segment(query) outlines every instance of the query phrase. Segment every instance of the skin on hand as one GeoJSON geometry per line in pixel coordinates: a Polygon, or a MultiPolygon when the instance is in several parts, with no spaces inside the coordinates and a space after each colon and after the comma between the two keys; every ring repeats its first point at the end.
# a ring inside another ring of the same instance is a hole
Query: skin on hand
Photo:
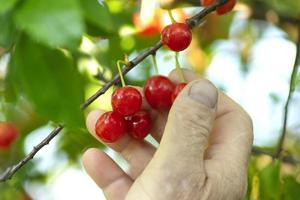
{"type": "MultiPolygon", "coordinates": [[[[218,90],[208,81],[201,78],[189,70],[184,70],[185,80],[189,83],[178,96],[169,112],[159,113],[151,109],[143,97],[143,103],[142,108],[149,111],[154,120],[152,135],[160,144],[158,150],[147,142],[134,140],[126,133],[118,142],[106,145],[120,153],[128,162],[131,169],[126,173],[105,153],[97,149],[88,149],[83,156],[83,164],[87,172],[103,191],[108,200],[199,200],[238,200],[244,197],[247,186],[247,167],[253,141],[252,121],[247,113],[236,103],[227,96],[218,90]]],[[[89,130],[96,138],[94,129],[96,121],[105,111],[95,110],[90,113],[87,118],[87,126],[89,130]]],[[[170,79],[175,83],[180,82],[175,69],[170,75],[170,79]]],[[[142,92],[142,88],[138,88],[142,92]]]]}

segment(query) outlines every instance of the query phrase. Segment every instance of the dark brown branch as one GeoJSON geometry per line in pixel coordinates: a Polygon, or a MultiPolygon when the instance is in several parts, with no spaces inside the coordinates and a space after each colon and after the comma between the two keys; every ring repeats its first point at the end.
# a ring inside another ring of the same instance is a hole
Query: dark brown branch
{"type": "Polygon", "coordinates": [[[300,19],[291,17],[287,17],[282,15],[279,15],[279,19],[283,22],[287,22],[293,24],[297,26],[300,26],[300,19]]]}
{"type": "Polygon", "coordinates": [[[200,12],[192,17],[185,22],[189,25],[190,28],[192,28],[196,26],[200,23],[202,19],[210,13],[216,10],[216,8],[225,4],[228,0],[218,0],[220,1],[216,4],[208,7],[204,9],[200,12]]]}
{"type": "MultiPolygon", "coordinates": [[[[267,6],[260,1],[258,2],[252,2],[252,12],[251,17],[252,19],[263,20],[267,20],[267,13],[273,10],[267,10],[267,6]]],[[[164,8],[174,8],[180,6],[201,6],[201,1],[197,0],[183,0],[185,1],[179,0],[173,0],[173,1],[166,3],[161,3],[161,6],[164,8]]],[[[298,18],[287,16],[286,16],[276,13],[276,17],[278,18],[279,22],[284,23],[288,23],[293,24],[297,26],[300,26],[300,19],[298,18]]]]}
{"type": "MultiPolygon", "coordinates": [[[[253,147],[252,150],[252,155],[265,155],[269,156],[273,159],[277,159],[275,155],[275,154],[272,153],[261,149],[256,147],[253,147]]],[[[282,155],[281,160],[285,163],[293,165],[296,165],[300,163],[300,161],[292,156],[283,156],[282,155]]]]}
{"type": "Polygon", "coordinates": [[[181,1],[183,0],[176,0],[164,2],[166,1],[162,0],[160,2],[160,6],[165,9],[169,9],[178,7],[179,6],[185,6],[185,5],[189,6],[193,5],[191,6],[199,6],[201,5],[201,1],[199,0],[187,0],[181,1]]]}
{"type": "MultiPolygon", "coordinates": [[[[0,182],[4,182],[12,178],[14,174],[28,162],[32,159],[39,150],[45,146],[57,135],[58,135],[63,128],[62,124],[55,129],[40,143],[35,147],[33,149],[28,155],[17,164],[7,168],[4,172],[0,177],[0,182]]],[[[159,41],[152,47],[146,50],[128,63],[122,70],[122,74],[125,75],[132,69],[146,58],[151,55],[155,54],[163,45],[161,41],[159,41]]],[[[190,28],[197,26],[202,19],[207,15],[212,12],[218,7],[226,3],[229,0],[220,0],[212,5],[202,10],[196,15],[186,21],[190,28]]],[[[81,105],[81,109],[85,109],[92,103],[100,96],[106,92],[110,87],[116,84],[120,81],[120,76],[118,73],[112,80],[108,82],[92,96],[85,102],[81,105]]]]}
{"type": "Polygon", "coordinates": [[[298,70],[300,63],[300,27],[298,27],[298,39],[296,49],[296,56],[290,80],[289,91],[286,103],[284,109],[284,116],[282,130],[277,147],[275,154],[275,158],[279,158],[282,151],[282,149],[286,135],[287,131],[287,123],[288,119],[289,109],[290,102],[293,96],[293,94],[295,90],[296,85],[295,83],[298,70]]]}

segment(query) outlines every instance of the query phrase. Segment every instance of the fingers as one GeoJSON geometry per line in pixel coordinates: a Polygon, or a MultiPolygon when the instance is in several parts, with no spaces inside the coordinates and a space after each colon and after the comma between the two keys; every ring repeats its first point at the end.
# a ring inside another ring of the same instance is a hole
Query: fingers
{"type": "Polygon", "coordinates": [[[196,166],[201,168],[203,164],[203,155],[207,145],[209,133],[212,129],[215,117],[218,98],[218,91],[208,80],[197,80],[188,84],[176,99],[170,111],[164,134],[161,143],[159,151],[163,148],[164,154],[168,154],[168,162],[172,159],[178,160],[178,156],[181,156],[183,160],[179,161],[185,164],[193,162],[196,166]]]}
{"type": "Polygon", "coordinates": [[[219,100],[223,102],[219,106],[219,111],[216,120],[214,128],[211,134],[210,141],[210,148],[208,152],[208,156],[213,159],[224,160],[237,160],[242,163],[247,164],[248,159],[250,154],[253,140],[252,121],[248,114],[236,103],[224,94],[220,94],[219,100]]]}
{"type": "MultiPolygon", "coordinates": [[[[219,92],[219,99],[217,107],[216,120],[213,131],[210,136],[208,155],[211,158],[227,158],[229,154],[231,159],[239,160],[244,163],[247,163],[249,155],[251,150],[253,139],[252,124],[251,120],[249,116],[240,106],[224,93],[219,92]],[[234,159],[238,157],[241,159],[234,159]]],[[[186,81],[189,82],[200,78],[199,76],[190,70],[182,70],[186,81]]],[[[176,83],[179,83],[180,81],[177,71],[173,70],[169,75],[170,79],[176,83]]]]}
{"type": "MultiPolygon", "coordinates": [[[[217,159],[218,157],[223,158],[227,158],[227,155],[235,155],[230,157],[234,159],[240,156],[239,160],[243,163],[247,163],[248,159],[250,153],[253,140],[252,124],[251,120],[249,116],[240,106],[224,93],[219,92],[219,99],[217,107],[216,120],[213,131],[210,135],[209,140],[210,147],[208,150],[208,155],[210,158],[214,157],[217,159]]],[[[183,73],[186,81],[189,82],[194,80],[201,79],[199,75],[196,74],[190,70],[183,69],[183,73]]],[[[173,70],[169,76],[172,81],[176,83],[180,83],[180,79],[178,75],[177,70],[173,70]]]]}
{"type": "MultiPolygon", "coordinates": [[[[134,179],[141,173],[152,157],[156,150],[152,145],[145,141],[139,141],[134,139],[127,134],[126,134],[120,138],[117,142],[113,143],[105,143],[108,146],[121,154],[124,158],[129,164],[131,169],[130,169],[129,173],[130,177],[134,179]]],[[[96,136],[95,129],[95,125],[98,119],[104,112],[105,111],[99,110],[95,110],[91,112],[90,112],[88,116],[86,121],[87,127],[90,133],[98,140],[103,143],[104,143],[104,142],[100,140],[100,138],[96,136]]]]}
{"type": "MultiPolygon", "coordinates": [[[[225,94],[219,91],[219,99],[217,107],[216,119],[214,124],[214,128],[209,136],[209,146],[206,152],[205,170],[207,175],[216,187],[223,188],[224,193],[223,198],[226,199],[233,199],[231,196],[237,196],[234,199],[240,199],[244,194],[246,190],[247,174],[247,168],[252,146],[253,140],[252,122],[248,114],[235,102],[225,94]],[[223,167],[225,163],[227,167],[223,167]]],[[[199,76],[188,70],[184,70],[184,75],[187,82],[193,80],[199,79],[199,76]]],[[[175,82],[180,82],[176,72],[174,70],[169,77],[175,82]]],[[[215,198],[212,194],[211,199],[215,198]]]]}
{"type": "Polygon", "coordinates": [[[225,186],[223,196],[224,199],[231,199],[234,195],[237,199],[241,199],[244,195],[246,191],[247,181],[247,170],[248,162],[250,157],[253,140],[252,121],[246,112],[226,95],[222,94],[221,93],[220,98],[223,102],[220,106],[220,112],[216,119],[214,128],[211,134],[210,141],[209,140],[210,145],[207,151],[206,170],[207,174],[217,187],[222,185],[225,186]],[[221,166],[226,162],[226,167],[221,166]]]}
{"type": "MultiPolygon", "coordinates": [[[[248,161],[250,156],[253,140],[252,122],[249,116],[241,107],[225,94],[219,91],[219,99],[217,107],[216,119],[214,125],[214,127],[209,136],[209,145],[206,151],[205,169],[208,179],[212,182],[211,184],[218,188],[223,188],[223,199],[241,199],[246,191],[248,161]],[[223,167],[225,163],[227,167],[223,167]]],[[[200,78],[196,74],[188,70],[184,70],[184,74],[187,81],[195,80],[200,78]]],[[[172,71],[171,76],[175,82],[180,82],[176,73],[177,72],[172,71]]],[[[218,199],[216,192],[209,197],[212,199],[218,199]]]]}
{"type": "MultiPolygon", "coordinates": [[[[220,100],[221,102],[218,115],[216,119],[214,128],[211,134],[210,141],[209,140],[210,145],[207,151],[207,159],[205,163],[205,167],[208,178],[211,180],[211,184],[218,188],[222,188],[223,194],[222,199],[242,199],[244,196],[247,189],[247,168],[252,146],[253,139],[252,124],[251,119],[245,111],[227,96],[223,94],[220,94],[220,100]],[[227,167],[223,167],[225,163],[227,167]]],[[[216,199],[216,194],[212,194],[211,199],[216,199]]]]}
{"type": "Polygon", "coordinates": [[[103,152],[96,149],[89,149],[84,153],[83,158],[83,164],[87,172],[90,176],[101,189],[103,189],[104,194],[108,200],[115,200],[124,199],[130,188],[133,182],[133,180],[121,169],[118,166],[110,157],[103,152]]]}

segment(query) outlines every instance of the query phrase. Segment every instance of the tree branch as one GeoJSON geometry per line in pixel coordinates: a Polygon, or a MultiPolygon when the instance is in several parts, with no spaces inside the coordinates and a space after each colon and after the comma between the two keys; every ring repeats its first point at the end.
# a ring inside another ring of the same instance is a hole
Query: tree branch
{"type": "Polygon", "coordinates": [[[63,125],[60,125],[52,131],[43,141],[33,148],[33,150],[23,159],[20,162],[13,166],[7,168],[5,172],[0,176],[0,180],[1,182],[9,179],[21,168],[36,155],[37,152],[45,146],[56,136],[57,136],[64,127],[63,125]]]}
{"type": "MultiPolygon", "coordinates": [[[[253,147],[252,150],[252,154],[255,155],[265,155],[269,156],[273,159],[277,159],[276,158],[275,154],[272,153],[261,149],[256,147],[253,147]]],[[[281,160],[285,163],[293,165],[296,165],[300,163],[300,161],[292,156],[283,156],[282,155],[281,160]]]]}
{"type": "Polygon", "coordinates": [[[96,75],[94,75],[94,79],[95,78],[98,80],[103,82],[104,84],[110,81],[110,80],[105,77],[106,68],[105,70],[105,67],[101,73],[100,69],[98,69],[98,71],[96,75]]]}
{"type": "MultiPolygon", "coordinates": [[[[152,47],[148,49],[128,63],[122,70],[122,74],[124,75],[126,74],[137,65],[146,58],[150,55],[154,54],[157,50],[161,48],[163,44],[161,43],[163,42],[159,41],[152,47]]],[[[118,73],[112,80],[107,83],[99,90],[93,95],[89,98],[81,105],[81,109],[85,109],[86,108],[100,96],[104,94],[110,87],[116,84],[120,81],[120,76],[118,73]]]]}
{"type": "MultiPolygon", "coordinates": [[[[52,131],[44,140],[35,147],[33,149],[27,156],[15,165],[8,167],[0,177],[0,182],[4,182],[12,178],[18,170],[19,170],[35,156],[38,152],[41,149],[49,143],[55,136],[59,134],[64,127],[63,125],[60,125],[52,131]]],[[[152,47],[146,50],[128,63],[122,70],[122,74],[124,75],[126,74],[137,65],[150,55],[155,54],[163,45],[161,41],[159,41],[152,47]]],[[[189,27],[192,28],[198,25],[205,16],[214,11],[218,7],[223,5],[229,0],[220,0],[212,5],[202,10],[197,14],[191,18],[186,21],[189,27]]],[[[81,109],[85,109],[100,96],[104,94],[110,87],[116,84],[120,81],[120,76],[118,73],[112,80],[108,82],[100,89],[93,95],[89,98],[81,105],[81,109]]]]}
{"type": "MultiPolygon", "coordinates": [[[[272,11],[271,9],[267,10],[267,8],[265,4],[260,1],[259,2],[255,2],[253,1],[251,6],[252,10],[251,18],[253,19],[262,20],[267,20],[267,15],[268,11],[272,11]]],[[[178,0],[166,1],[167,3],[164,2],[164,0],[161,0],[160,3],[162,7],[167,9],[172,8],[174,8],[178,6],[186,6],[184,5],[191,6],[201,6],[201,1],[197,0],[187,0],[181,1],[183,0],[178,0]]],[[[293,24],[299,26],[300,26],[300,19],[298,18],[287,16],[286,16],[279,14],[276,13],[279,20],[279,22],[281,22],[293,24]]]]}
{"type": "Polygon", "coordinates": [[[165,9],[176,8],[176,7],[188,4],[188,6],[190,5],[195,6],[199,6],[201,5],[201,1],[199,0],[183,0],[185,1],[179,0],[174,0],[170,1],[160,0],[160,6],[165,9]]]}
{"type": "Polygon", "coordinates": [[[296,56],[293,68],[291,75],[290,82],[289,91],[286,103],[284,109],[284,117],[283,122],[281,135],[277,146],[277,149],[274,156],[276,157],[274,158],[279,158],[282,151],[282,149],[286,135],[287,131],[287,123],[288,119],[289,109],[290,102],[293,96],[293,94],[295,90],[296,85],[295,80],[296,82],[296,77],[300,63],[300,27],[298,27],[298,39],[296,48],[297,48],[296,52],[296,56]]]}

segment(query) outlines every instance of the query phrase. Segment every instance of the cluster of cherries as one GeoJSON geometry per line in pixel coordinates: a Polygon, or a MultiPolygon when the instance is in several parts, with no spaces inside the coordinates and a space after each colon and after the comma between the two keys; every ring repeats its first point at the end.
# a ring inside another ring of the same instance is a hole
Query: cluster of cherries
{"type": "MultiPolygon", "coordinates": [[[[147,111],[141,110],[142,102],[142,96],[138,90],[133,87],[128,86],[118,89],[113,93],[111,103],[112,103],[113,111],[104,113],[98,120],[96,124],[96,134],[105,142],[111,143],[116,141],[126,132],[130,133],[133,138],[140,139],[145,138],[151,129],[151,119],[150,115],[147,111]]],[[[168,78],[164,76],[157,75],[150,78],[146,83],[144,87],[144,95],[147,101],[152,108],[161,112],[169,109],[177,96],[186,85],[186,83],[181,83],[175,86],[168,78]]],[[[173,23],[163,29],[161,36],[163,44],[171,50],[178,52],[184,50],[190,45],[192,38],[192,34],[190,28],[184,23],[173,23]]],[[[10,147],[17,138],[19,134],[19,132],[15,125],[7,122],[0,122],[0,149],[6,149],[10,147]]],[[[216,11],[219,15],[224,14],[232,10],[236,3],[236,0],[229,0],[226,4],[216,9],[216,11]]],[[[216,0],[201,0],[203,6],[209,6],[216,2],[216,0]]]]}
{"type": "MultiPolygon", "coordinates": [[[[113,111],[107,112],[105,113],[97,120],[95,128],[97,136],[103,141],[107,143],[111,143],[115,142],[127,132],[134,138],[141,140],[145,138],[150,132],[152,124],[149,112],[141,110],[142,104],[142,96],[136,88],[130,86],[126,86],[116,90],[113,94],[111,100],[113,111]]],[[[154,109],[160,112],[162,112],[169,109],[176,98],[186,85],[187,84],[183,82],[177,85],[176,85],[165,76],[157,75],[147,80],[144,86],[144,95],[149,105],[154,109]]],[[[192,38],[192,32],[186,23],[180,23],[174,22],[163,29],[161,33],[161,40],[163,44],[173,51],[178,52],[184,50],[190,45],[192,38]]],[[[236,3],[236,0],[230,0],[225,4],[217,9],[217,14],[223,14],[231,11],[236,3]]],[[[208,6],[214,3],[217,0],[201,0],[203,6],[208,6]]]]}
{"type": "MultiPolygon", "coordinates": [[[[152,125],[150,113],[144,110],[141,110],[142,104],[142,94],[135,88],[130,86],[126,86],[116,90],[113,94],[111,100],[113,111],[104,113],[97,121],[95,129],[98,137],[103,141],[107,143],[111,143],[115,142],[127,132],[134,138],[140,140],[144,139],[150,132],[152,125]]],[[[144,87],[144,96],[151,107],[156,110],[162,112],[169,109],[179,93],[185,87],[186,83],[183,83],[176,85],[164,76],[158,75],[150,78],[146,83],[144,87]]]]}
{"type": "Polygon", "coordinates": [[[150,131],[151,125],[151,119],[149,113],[141,110],[142,102],[142,97],[139,91],[133,87],[127,86],[118,89],[113,93],[111,101],[112,105],[113,111],[107,112],[101,116],[98,120],[96,124],[96,132],[98,136],[105,142],[111,143],[117,141],[125,132],[129,132],[132,136],[137,139],[141,139],[145,137],[148,133],[146,132],[150,131]]]}

